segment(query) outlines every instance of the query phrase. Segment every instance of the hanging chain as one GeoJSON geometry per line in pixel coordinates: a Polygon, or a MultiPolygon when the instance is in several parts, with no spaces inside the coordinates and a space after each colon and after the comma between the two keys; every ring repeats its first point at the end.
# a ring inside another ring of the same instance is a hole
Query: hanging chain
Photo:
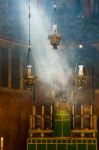
{"type": "Polygon", "coordinates": [[[54,9],[55,15],[55,24],[57,24],[57,0],[55,0],[55,5],[54,9]]]}
{"type": "Polygon", "coordinates": [[[29,29],[29,37],[28,41],[29,39],[28,43],[29,45],[27,58],[27,65],[30,65],[30,58],[31,48],[31,44],[30,37],[31,39],[30,34],[30,21],[31,17],[30,8],[30,0],[29,1],[29,8],[28,6],[29,10],[28,18],[29,22],[28,21],[29,25],[28,23],[29,27],[28,25],[29,29]]]}
{"type": "Polygon", "coordinates": [[[30,18],[31,19],[30,6],[30,0],[29,1],[29,17],[28,15],[29,19],[29,49],[31,45],[30,37],[31,39],[30,34],[30,22],[31,24],[30,20],[31,22],[30,18]]]}
{"type": "Polygon", "coordinates": [[[51,21],[49,32],[49,36],[52,28],[52,27],[54,19],[55,17],[55,24],[57,24],[56,17],[57,17],[56,14],[57,8],[57,4],[56,0],[55,0],[55,4],[53,6],[53,11],[51,21]]]}

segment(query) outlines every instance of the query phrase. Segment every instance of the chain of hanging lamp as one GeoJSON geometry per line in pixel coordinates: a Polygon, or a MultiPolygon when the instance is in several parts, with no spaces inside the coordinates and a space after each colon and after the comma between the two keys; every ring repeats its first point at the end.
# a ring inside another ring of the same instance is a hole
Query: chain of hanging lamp
{"type": "Polygon", "coordinates": [[[53,22],[55,21],[55,24],[57,24],[56,18],[57,10],[56,0],[54,6],[53,4],[53,9],[51,21],[49,32],[49,35],[51,31],[53,26],[53,22]],[[55,19],[56,20],[54,20],[54,19],[55,19]]]}
{"type": "Polygon", "coordinates": [[[31,15],[30,10],[31,12],[30,7],[30,0],[29,1],[29,13],[28,17],[29,23],[28,21],[29,25],[29,37],[28,41],[29,39],[28,43],[29,45],[27,58],[27,65],[30,65],[30,61],[31,49],[31,44],[30,37],[31,39],[30,34],[30,25],[31,15]]]}

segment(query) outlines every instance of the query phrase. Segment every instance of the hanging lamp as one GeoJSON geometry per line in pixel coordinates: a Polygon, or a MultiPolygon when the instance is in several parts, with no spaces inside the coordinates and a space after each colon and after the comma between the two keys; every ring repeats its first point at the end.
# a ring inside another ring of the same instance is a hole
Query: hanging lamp
{"type": "Polygon", "coordinates": [[[84,61],[83,59],[83,53],[84,49],[82,48],[84,48],[82,44],[79,45],[80,52],[80,56],[76,66],[76,69],[74,73],[74,83],[76,87],[80,89],[86,87],[88,83],[89,79],[89,74],[87,69],[85,65],[83,64],[86,63],[84,61]],[[82,62],[81,61],[83,62],[84,62],[84,63],[80,63],[82,62]]]}
{"type": "Polygon", "coordinates": [[[60,39],[61,41],[62,36],[58,34],[58,30],[57,19],[57,15],[56,17],[57,13],[57,6],[56,5],[57,4],[53,5],[53,10],[54,8],[53,12],[52,21],[51,22],[50,29],[48,37],[49,41],[50,39],[50,43],[53,47],[53,49],[57,49],[59,44],[60,44],[60,39]]]}
{"type": "Polygon", "coordinates": [[[28,17],[29,21],[28,24],[29,22],[29,35],[28,48],[29,46],[28,51],[27,58],[25,75],[24,82],[27,88],[28,89],[32,89],[32,87],[34,84],[34,82],[36,78],[37,77],[33,75],[32,70],[32,64],[31,60],[32,58],[31,45],[31,30],[30,25],[31,21],[30,23],[31,19],[30,6],[30,0],[29,1],[29,13],[28,17]]]}

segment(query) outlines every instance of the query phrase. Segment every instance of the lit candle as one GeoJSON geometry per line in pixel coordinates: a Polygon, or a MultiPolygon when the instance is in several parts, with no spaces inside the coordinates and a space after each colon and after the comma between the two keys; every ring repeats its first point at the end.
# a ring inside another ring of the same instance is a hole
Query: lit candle
{"type": "Polygon", "coordinates": [[[93,109],[91,104],[90,108],[91,114],[91,116],[93,112],[92,109],[93,109]]]}
{"type": "Polygon", "coordinates": [[[57,34],[57,25],[55,23],[53,26],[53,33],[56,34],[57,34]]]}
{"type": "Polygon", "coordinates": [[[35,106],[33,106],[33,115],[35,115],[35,110],[36,112],[35,107],[35,106]]]}
{"type": "Polygon", "coordinates": [[[1,137],[1,150],[3,149],[3,137],[1,137]]]}
{"type": "Polygon", "coordinates": [[[79,76],[83,76],[83,71],[84,65],[80,65],[78,66],[79,68],[79,76]]]}
{"type": "Polygon", "coordinates": [[[81,115],[83,115],[83,106],[81,106],[81,115]]]}
{"type": "Polygon", "coordinates": [[[74,116],[74,104],[72,107],[72,113],[74,116]]]}
{"type": "Polygon", "coordinates": [[[44,115],[44,106],[42,106],[42,115],[44,115]]]}
{"type": "Polygon", "coordinates": [[[27,75],[30,76],[32,75],[32,67],[33,66],[29,65],[27,67],[27,75]]]}
{"type": "Polygon", "coordinates": [[[53,110],[52,105],[51,107],[51,116],[53,112],[53,110]]]}

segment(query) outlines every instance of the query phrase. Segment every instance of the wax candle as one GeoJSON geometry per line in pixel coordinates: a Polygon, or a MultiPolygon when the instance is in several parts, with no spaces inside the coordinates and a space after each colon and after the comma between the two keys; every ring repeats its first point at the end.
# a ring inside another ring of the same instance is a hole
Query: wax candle
{"type": "Polygon", "coordinates": [[[1,149],[3,149],[3,140],[4,140],[2,136],[1,138],[1,149]]]}

